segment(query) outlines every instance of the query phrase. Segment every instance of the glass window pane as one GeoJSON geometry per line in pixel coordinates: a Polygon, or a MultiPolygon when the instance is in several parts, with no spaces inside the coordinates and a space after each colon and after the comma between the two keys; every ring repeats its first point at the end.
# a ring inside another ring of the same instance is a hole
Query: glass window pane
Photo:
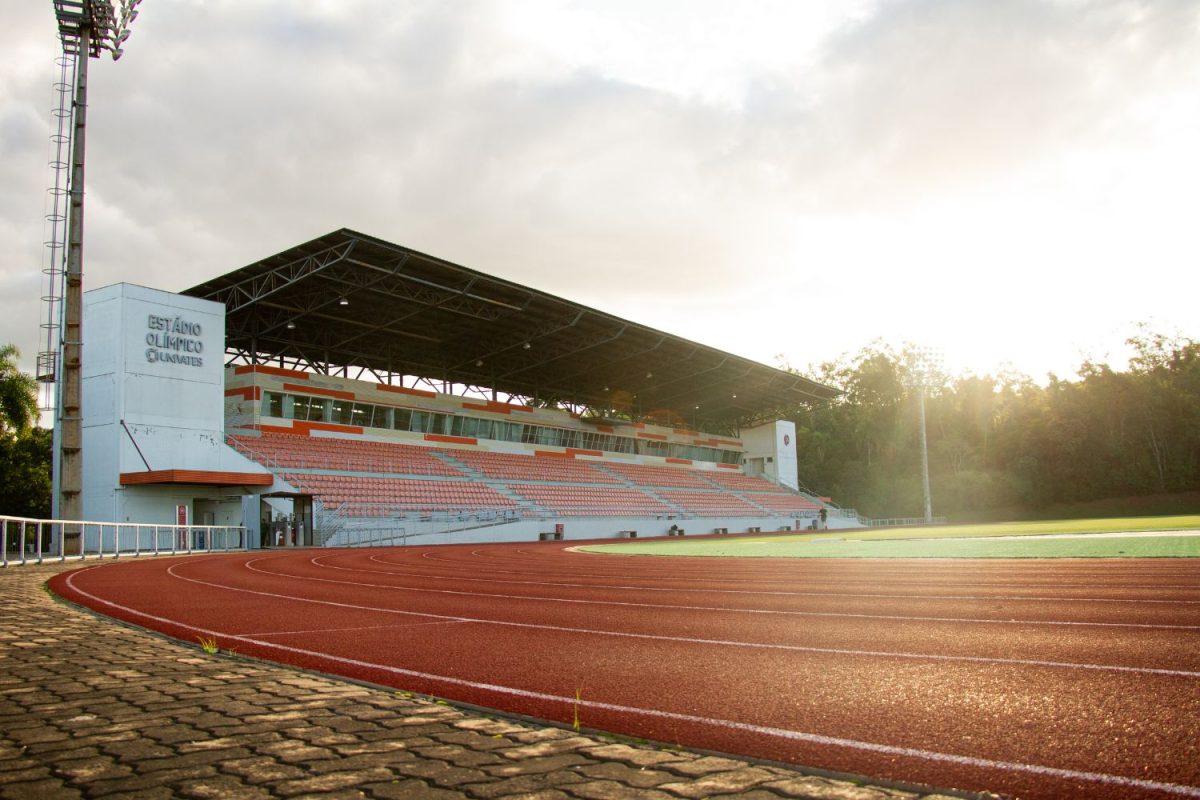
{"type": "Polygon", "coordinates": [[[309,414],[310,398],[303,396],[293,396],[293,419],[304,421],[309,419],[309,414]]]}
{"type": "Polygon", "coordinates": [[[350,424],[352,404],[350,401],[336,399],[332,402],[331,411],[331,422],[342,424],[350,424]]]}
{"type": "Polygon", "coordinates": [[[373,406],[365,404],[357,403],[352,407],[350,424],[365,427],[370,427],[371,421],[371,415],[373,410],[373,406]]]}
{"type": "Polygon", "coordinates": [[[266,392],[264,396],[263,407],[262,413],[267,416],[279,418],[283,416],[283,394],[276,392],[266,392]]]}

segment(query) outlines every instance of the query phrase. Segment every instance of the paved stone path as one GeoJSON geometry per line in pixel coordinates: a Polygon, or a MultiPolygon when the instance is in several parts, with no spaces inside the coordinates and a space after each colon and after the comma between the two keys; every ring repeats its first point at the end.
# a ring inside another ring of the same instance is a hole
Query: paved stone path
{"type": "MultiPolygon", "coordinates": [[[[0,568],[0,798],[379,798],[582,800],[624,799],[667,800],[732,796],[752,799],[892,800],[922,795],[855,784],[744,761],[642,746],[479,714],[421,698],[226,655],[216,655],[102,619],[54,600],[43,586],[49,576],[78,564],[0,568]]],[[[926,799],[966,795],[924,795],[926,799]]]]}

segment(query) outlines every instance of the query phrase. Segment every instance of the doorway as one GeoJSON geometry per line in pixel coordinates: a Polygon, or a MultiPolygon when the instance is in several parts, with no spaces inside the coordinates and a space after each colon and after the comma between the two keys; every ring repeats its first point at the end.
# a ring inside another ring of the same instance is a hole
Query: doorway
{"type": "Polygon", "coordinates": [[[311,497],[304,495],[275,495],[262,497],[260,503],[260,547],[308,547],[314,545],[312,503],[311,497]]]}

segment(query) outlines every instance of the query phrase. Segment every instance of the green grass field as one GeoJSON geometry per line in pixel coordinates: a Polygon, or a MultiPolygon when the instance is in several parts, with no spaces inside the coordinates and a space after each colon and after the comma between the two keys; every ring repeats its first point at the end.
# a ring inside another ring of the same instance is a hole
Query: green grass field
{"type": "Polygon", "coordinates": [[[649,555],[800,558],[1069,558],[1200,557],[1200,515],[1190,516],[1079,520],[904,528],[849,529],[791,534],[785,533],[739,537],[677,538],[585,546],[580,549],[597,552],[649,555]],[[1189,531],[1197,535],[1169,535],[1189,531]]]}

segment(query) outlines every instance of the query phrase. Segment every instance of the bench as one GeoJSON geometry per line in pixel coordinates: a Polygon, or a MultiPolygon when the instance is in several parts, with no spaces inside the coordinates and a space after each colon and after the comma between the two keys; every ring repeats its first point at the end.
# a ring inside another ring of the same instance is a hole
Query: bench
{"type": "Polygon", "coordinates": [[[618,538],[637,538],[637,530],[622,530],[617,532],[618,538]]]}
{"type": "Polygon", "coordinates": [[[681,536],[685,535],[685,530],[681,528],[675,527],[674,526],[670,529],[668,529],[668,536],[681,536]]]}
{"type": "Polygon", "coordinates": [[[728,534],[728,527],[716,527],[713,531],[714,534],[728,534]]]}

